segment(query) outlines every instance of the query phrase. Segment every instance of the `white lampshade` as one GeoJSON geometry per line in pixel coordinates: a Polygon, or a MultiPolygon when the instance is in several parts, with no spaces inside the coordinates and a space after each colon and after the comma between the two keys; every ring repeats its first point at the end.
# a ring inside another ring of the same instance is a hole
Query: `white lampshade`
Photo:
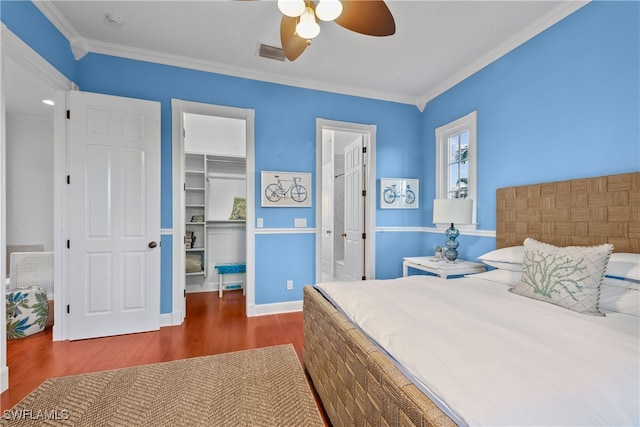
{"type": "Polygon", "coordinates": [[[473,200],[469,199],[435,199],[433,206],[433,223],[438,224],[438,223],[471,224],[473,217],[473,200]]]}
{"type": "Polygon", "coordinates": [[[338,0],[320,0],[315,10],[316,16],[320,19],[324,21],[332,21],[338,18],[342,12],[343,8],[342,3],[338,0]]]}
{"type": "Polygon", "coordinates": [[[320,27],[316,21],[314,12],[310,7],[306,7],[305,11],[302,14],[299,19],[299,22],[296,26],[296,32],[298,36],[304,39],[311,39],[317,36],[320,31],[320,27]]]}
{"type": "Polygon", "coordinates": [[[285,15],[291,17],[297,17],[301,15],[305,11],[306,5],[304,0],[278,0],[278,7],[281,12],[285,15]]]}

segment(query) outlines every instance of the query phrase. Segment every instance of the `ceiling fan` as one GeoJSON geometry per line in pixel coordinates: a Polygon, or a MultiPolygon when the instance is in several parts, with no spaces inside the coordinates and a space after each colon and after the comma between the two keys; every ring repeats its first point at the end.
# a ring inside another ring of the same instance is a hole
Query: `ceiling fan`
{"type": "Polygon", "coordinates": [[[320,0],[316,1],[308,0],[278,0],[278,6],[283,15],[280,29],[281,43],[286,58],[290,61],[297,59],[310,44],[311,40],[319,34],[320,30],[317,20],[334,21],[344,28],[361,34],[375,36],[389,36],[395,34],[395,21],[384,0],[320,0]]]}

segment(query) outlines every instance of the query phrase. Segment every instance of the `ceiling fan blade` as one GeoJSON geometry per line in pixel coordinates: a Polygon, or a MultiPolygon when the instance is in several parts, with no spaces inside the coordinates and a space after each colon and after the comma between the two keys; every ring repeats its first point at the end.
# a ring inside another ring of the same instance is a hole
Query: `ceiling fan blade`
{"type": "Polygon", "coordinates": [[[308,45],[307,40],[301,38],[296,34],[295,30],[297,22],[297,18],[284,15],[283,16],[281,21],[280,34],[282,48],[286,57],[289,61],[293,61],[301,55],[308,45]]]}
{"type": "Polygon", "coordinates": [[[383,0],[342,0],[343,10],[341,15],[334,21],[339,25],[347,29],[361,34],[375,36],[387,36],[395,34],[395,21],[390,11],[383,0]]]}

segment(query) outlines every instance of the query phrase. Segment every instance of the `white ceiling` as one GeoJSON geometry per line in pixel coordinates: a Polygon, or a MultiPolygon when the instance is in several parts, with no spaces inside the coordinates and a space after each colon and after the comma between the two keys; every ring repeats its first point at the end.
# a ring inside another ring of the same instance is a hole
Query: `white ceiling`
{"type": "MultiPolygon", "coordinates": [[[[528,1],[522,0],[500,1],[412,1],[386,0],[387,4],[395,19],[396,35],[380,38],[361,35],[347,30],[332,22],[321,22],[321,33],[297,60],[281,62],[259,57],[257,53],[260,42],[280,47],[279,28],[281,16],[275,1],[166,1],[69,1],[48,0],[34,2],[70,42],[78,59],[88,52],[107,54],[298,86],[417,105],[420,109],[436,96],[584,5],[585,1],[528,1]],[[123,25],[118,27],[107,22],[105,14],[111,12],[122,17],[123,25]]],[[[7,71],[8,79],[18,78],[7,71]]],[[[7,110],[11,100],[7,95],[7,110]]]]}

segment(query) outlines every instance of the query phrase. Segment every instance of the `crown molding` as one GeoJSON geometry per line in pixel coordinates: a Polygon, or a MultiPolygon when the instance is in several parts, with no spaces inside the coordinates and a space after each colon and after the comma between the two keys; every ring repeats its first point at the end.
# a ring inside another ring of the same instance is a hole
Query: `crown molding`
{"type": "Polygon", "coordinates": [[[25,68],[30,70],[47,85],[55,89],[62,90],[68,90],[77,88],[74,83],[69,80],[56,68],[44,59],[21,39],[8,29],[4,23],[0,23],[0,36],[2,48],[5,54],[9,56],[25,68]]]}
{"type": "Polygon", "coordinates": [[[366,90],[345,86],[323,83],[310,80],[287,78],[273,74],[263,73],[239,67],[231,67],[224,64],[196,59],[190,57],[167,54],[160,52],[101,42],[87,39],[85,43],[89,52],[120,57],[178,67],[226,75],[260,81],[329,92],[360,97],[377,99],[406,104],[415,105],[415,98],[390,93],[366,90]]]}
{"type": "Polygon", "coordinates": [[[61,33],[69,42],[74,57],[77,61],[89,53],[84,40],[75,29],[64,17],[55,6],[52,0],[33,0],[33,3],[43,14],[61,33]]]}
{"type": "Polygon", "coordinates": [[[61,33],[68,41],[82,38],[80,35],[75,29],[64,17],[55,6],[52,0],[32,0],[32,2],[43,14],[61,33]]]}
{"type": "Polygon", "coordinates": [[[176,55],[170,55],[159,52],[134,48],[84,39],[59,12],[52,0],[33,0],[34,4],[61,33],[70,43],[74,56],[77,61],[89,52],[120,57],[178,67],[285,85],[346,95],[414,105],[423,113],[427,103],[472,75],[589,3],[592,0],[571,0],[563,2],[542,18],[527,27],[489,53],[424,94],[418,97],[404,96],[392,93],[360,89],[348,86],[329,84],[310,80],[289,78],[237,67],[231,67],[223,64],[176,55]]]}
{"type": "Polygon", "coordinates": [[[171,55],[154,51],[132,48],[127,46],[105,43],[82,38],[80,35],[58,10],[52,0],[33,0],[34,4],[61,33],[69,42],[76,60],[82,59],[88,52],[113,56],[208,72],[290,86],[354,96],[395,102],[412,105],[416,105],[416,97],[402,96],[391,93],[360,89],[347,86],[336,85],[301,79],[286,78],[277,75],[257,72],[252,70],[228,66],[223,64],[176,55],[171,55]]]}
{"type": "Polygon", "coordinates": [[[562,3],[540,19],[525,28],[493,50],[466,68],[455,74],[448,79],[418,98],[415,103],[422,112],[427,103],[464,80],[498,59],[544,31],[589,3],[592,0],[570,0],[562,3]]]}

